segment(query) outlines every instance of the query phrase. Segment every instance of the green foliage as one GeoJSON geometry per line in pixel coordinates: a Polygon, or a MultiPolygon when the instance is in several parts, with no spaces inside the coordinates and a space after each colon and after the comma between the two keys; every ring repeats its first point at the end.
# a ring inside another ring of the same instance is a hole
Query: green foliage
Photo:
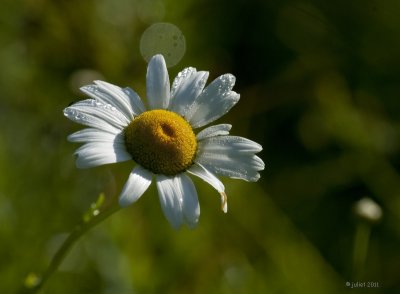
{"type": "Polygon", "coordinates": [[[15,293],[25,283],[34,285],[69,232],[83,219],[88,222],[103,204],[117,197],[132,168],[131,162],[85,170],[75,169],[73,153],[77,146],[66,141],[67,135],[80,128],[63,117],[62,109],[82,97],[78,90],[80,86],[99,78],[118,85],[132,87],[144,98],[146,63],[140,53],[140,38],[147,27],[156,22],[169,22],[181,29],[186,41],[186,54],[177,65],[169,69],[171,78],[181,69],[188,66],[210,71],[210,79],[228,71],[237,77],[236,91],[241,94],[241,100],[231,112],[218,121],[233,124],[232,134],[247,137],[262,144],[265,150],[260,154],[267,167],[257,184],[225,179],[229,210],[227,215],[221,213],[219,194],[201,181],[195,179],[202,211],[199,226],[194,230],[173,230],[162,214],[154,186],[149,189],[137,203],[120,211],[86,234],[73,248],[58,271],[41,291],[45,293],[344,293],[349,290],[346,282],[377,282],[379,286],[373,293],[397,293],[399,289],[400,232],[399,81],[400,24],[398,1],[291,1],[178,1],[174,0],[28,1],[4,0],[0,13],[0,59],[2,66],[0,73],[0,278],[0,293],[15,293]],[[353,276],[353,245],[359,220],[352,215],[354,202],[365,196],[372,198],[383,208],[383,219],[369,227],[369,242],[363,272],[353,276]]]}

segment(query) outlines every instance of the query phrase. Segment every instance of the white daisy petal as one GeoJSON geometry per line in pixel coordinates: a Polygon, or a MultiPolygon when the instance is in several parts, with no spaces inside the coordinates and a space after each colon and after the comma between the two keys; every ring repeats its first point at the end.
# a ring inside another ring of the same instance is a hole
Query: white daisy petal
{"type": "Polygon", "coordinates": [[[171,89],[171,94],[170,92],[171,97],[174,97],[176,93],[180,88],[184,82],[197,72],[197,71],[195,68],[191,67],[186,67],[188,68],[185,68],[181,71],[178,74],[175,78],[172,84],[171,89]]]}
{"type": "Polygon", "coordinates": [[[240,136],[213,136],[215,137],[206,138],[199,143],[198,148],[201,149],[206,149],[210,153],[214,152],[216,153],[229,152],[231,151],[241,153],[257,153],[262,150],[262,146],[255,142],[240,136]]]}
{"type": "Polygon", "coordinates": [[[134,114],[134,115],[138,115],[145,111],[146,111],[146,109],[140,97],[135,91],[128,87],[126,87],[121,90],[129,97],[129,101],[134,114]]]}
{"type": "Polygon", "coordinates": [[[114,107],[109,104],[104,104],[103,102],[97,101],[93,99],[88,99],[77,102],[70,106],[64,109],[64,115],[68,118],[72,120],[81,124],[105,130],[113,132],[116,130],[122,130],[129,122],[124,115],[120,112],[114,107]],[[110,127],[106,127],[107,124],[110,127]]]}
{"type": "Polygon", "coordinates": [[[169,105],[170,93],[170,86],[169,77],[165,61],[162,55],[159,54],[152,57],[148,65],[147,74],[147,80],[146,85],[148,102],[151,109],[167,109],[169,105]]]}
{"type": "Polygon", "coordinates": [[[76,166],[79,168],[88,168],[106,164],[119,162],[126,161],[132,159],[131,155],[125,150],[125,146],[120,143],[87,143],[82,146],[76,150],[75,155],[77,155],[76,166]]]}
{"type": "Polygon", "coordinates": [[[116,142],[123,143],[124,141],[123,133],[118,134],[114,134],[93,128],[87,128],[76,132],[72,134],[67,137],[68,141],[73,142],[110,142],[108,143],[116,142]]]}
{"type": "Polygon", "coordinates": [[[222,182],[214,175],[200,164],[198,163],[194,163],[187,171],[190,173],[200,178],[209,184],[220,193],[225,191],[225,188],[222,182]]]}
{"type": "Polygon", "coordinates": [[[185,71],[178,74],[177,79],[179,79],[179,83],[174,81],[173,86],[174,94],[171,99],[169,109],[175,112],[180,114],[184,117],[189,110],[195,100],[203,90],[208,77],[209,73],[204,71],[196,72],[194,68],[194,71],[190,71],[191,74],[185,77],[185,71]]]}
{"type": "Polygon", "coordinates": [[[228,135],[232,125],[228,124],[220,124],[218,125],[214,125],[206,128],[197,134],[196,137],[197,140],[200,141],[206,138],[217,136],[226,135],[228,135]]]}
{"type": "Polygon", "coordinates": [[[113,134],[117,134],[121,132],[121,128],[116,128],[111,125],[100,118],[89,115],[84,114],[74,109],[72,109],[68,107],[69,108],[65,108],[63,112],[66,117],[75,122],[83,125],[95,128],[99,130],[105,131],[113,134]]]}
{"type": "Polygon", "coordinates": [[[209,184],[219,192],[221,196],[221,208],[226,214],[227,210],[227,197],[225,193],[225,188],[222,182],[214,175],[200,164],[198,163],[194,163],[187,171],[190,173],[200,178],[209,184]]]}
{"type": "Polygon", "coordinates": [[[190,228],[194,228],[197,224],[199,219],[200,213],[200,208],[198,200],[197,193],[196,189],[191,179],[183,173],[175,177],[177,187],[179,185],[181,189],[183,204],[182,202],[183,213],[184,219],[186,223],[190,228]]]}
{"type": "Polygon", "coordinates": [[[102,81],[95,81],[99,88],[110,95],[110,96],[115,97],[111,102],[117,102],[116,107],[122,111],[126,115],[131,121],[135,115],[136,116],[145,111],[144,105],[137,93],[132,90],[128,87],[124,88],[102,81]]]}
{"type": "Polygon", "coordinates": [[[125,207],[131,204],[139,199],[148,188],[150,186],[152,179],[152,173],[139,165],[132,170],[128,180],[124,186],[119,199],[119,203],[121,207],[125,207]]]}
{"type": "Polygon", "coordinates": [[[231,91],[235,83],[235,77],[230,74],[226,74],[219,77],[206,87],[202,93],[196,98],[192,106],[186,115],[186,118],[194,129],[205,125],[219,118],[229,111],[240,99],[240,95],[233,91],[231,91]]]}
{"type": "Polygon", "coordinates": [[[247,162],[248,160],[255,161],[257,160],[250,158],[243,157],[245,158],[234,158],[236,159],[228,158],[218,158],[218,160],[211,161],[207,158],[201,158],[196,161],[203,164],[206,168],[215,173],[220,175],[229,177],[237,179],[242,179],[246,181],[256,182],[261,177],[257,171],[252,165],[247,162]]]}
{"type": "Polygon", "coordinates": [[[242,137],[234,136],[218,136],[214,137],[208,138],[198,142],[198,152],[196,162],[203,164],[209,170],[218,174],[235,178],[239,178],[248,181],[256,181],[260,178],[258,171],[263,170],[265,166],[262,160],[254,154],[262,150],[262,146],[257,143],[242,137]]]}
{"type": "Polygon", "coordinates": [[[228,92],[214,97],[218,97],[218,101],[202,104],[198,109],[193,115],[189,121],[193,128],[201,127],[210,123],[216,120],[227,113],[240,99],[240,95],[233,91],[228,92]]]}
{"type": "Polygon", "coordinates": [[[182,196],[180,185],[175,181],[174,177],[169,177],[159,174],[156,178],[156,183],[158,191],[161,206],[164,214],[170,223],[174,228],[179,228],[183,221],[182,206],[183,201],[182,196]]]}
{"type": "Polygon", "coordinates": [[[138,114],[138,109],[134,108],[130,103],[130,99],[123,91],[120,87],[111,84],[103,81],[95,81],[95,85],[90,85],[84,86],[80,88],[81,91],[97,101],[104,103],[106,105],[110,105],[114,107],[129,121],[133,119],[133,116],[138,114]]]}
{"type": "Polygon", "coordinates": [[[155,55],[150,59],[147,69],[146,88],[149,112],[137,93],[128,87],[124,88],[102,81],[97,81],[80,89],[92,98],[75,103],[64,109],[64,115],[73,121],[89,127],[67,136],[70,142],[85,143],[75,151],[77,168],[86,168],[113,163],[135,159],[138,164],[131,172],[121,192],[119,199],[120,206],[124,207],[138,200],[150,186],[154,173],[162,211],[173,227],[178,228],[183,222],[192,228],[198,224],[200,209],[197,192],[189,174],[199,177],[218,191],[221,197],[221,209],[227,213],[227,197],[223,183],[218,179],[217,174],[249,181],[257,181],[260,176],[258,172],[264,169],[264,163],[256,154],[262,150],[262,146],[246,138],[229,135],[231,124],[219,124],[205,128],[193,137],[193,129],[202,127],[219,118],[231,109],[240,100],[240,95],[232,90],[235,83],[235,77],[230,74],[221,75],[204,88],[209,74],[191,67],[183,69],[174,80],[171,89],[166,64],[163,55],[155,55]],[[175,149],[167,144],[165,137],[174,135],[179,143],[175,149]],[[186,173],[184,168],[191,164],[186,173]]]}

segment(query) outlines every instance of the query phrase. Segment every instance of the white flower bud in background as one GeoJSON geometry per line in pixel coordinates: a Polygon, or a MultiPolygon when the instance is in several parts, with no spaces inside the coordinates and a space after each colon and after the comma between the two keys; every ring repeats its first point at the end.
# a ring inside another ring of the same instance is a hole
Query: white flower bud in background
{"type": "Polygon", "coordinates": [[[376,202],[369,198],[362,198],[362,199],[356,202],[354,206],[354,211],[356,215],[360,218],[369,222],[379,222],[382,217],[383,212],[381,208],[376,202]]]}

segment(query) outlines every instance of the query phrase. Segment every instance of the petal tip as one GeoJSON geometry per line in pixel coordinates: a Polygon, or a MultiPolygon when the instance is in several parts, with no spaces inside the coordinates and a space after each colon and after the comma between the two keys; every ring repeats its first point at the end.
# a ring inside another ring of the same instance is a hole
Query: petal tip
{"type": "Polygon", "coordinates": [[[68,112],[70,111],[69,107],[67,107],[63,109],[63,112],[64,116],[68,116],[68,112]]]}
{"type": "Polygon", "coordinates": [[[224,213],[227,213],[228,209],[227,200],[227,196],[225,192],[223,191],[220,192],[221,198],[221,208],[224,213]]]}
{"type": "Polygon", "coordinates": [[[254,177],[249,180],[252,182],[256,182],[260,179],[260,175],[258,172],[254,177]]]}
{"type": "Polygon", "coordinates": [[[237,103],[240,99],[240,94],[234,91],[231,91],[232,96],[232,100],[236,102],[237,103]]]}
{"type": "Polygon", "coordinates": [[[163,55],[161,54],[157,54],[153,56],[149,61],[149,63],[158,62],[166,63],[165,62],[165,60],[163,55]]]}
{"type": "Polygon", "coordinates": [[[79,89],[81,92],[86,94],[88,90],[89,87],[91,87],[91,85],[83,85],[85,86],[81,86],[79,89]]]}
{"type": "Polygon", "coordinates": [[[120,207],[124,208],[130,205],[131,203],[132,205],[132,201],[129,200],[129,197],[124,196],[126,195],[121,195],[119,198],[118,202],[120,207]]]}

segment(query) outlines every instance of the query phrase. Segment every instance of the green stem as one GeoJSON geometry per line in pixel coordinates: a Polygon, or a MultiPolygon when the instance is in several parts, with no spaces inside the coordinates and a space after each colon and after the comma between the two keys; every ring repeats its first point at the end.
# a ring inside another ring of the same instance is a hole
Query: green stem
{"type": "Polygon", "coordinates": [[[366,260],[368,250],[370,234],[370,224],[363,221],[359,221],[356,228],[356,232],[355,236],[353,254],[353,277],[355,281],[360,279],[362,277],[366,260]]]}
{"type": "Polygon", "coordinates": [[[80,224],[76,226],[55,254],[51,261],[50,265],[48,267],[41,278],[39,278],[36,284],[31,286],[25,284],[25,289],[19,293],[35,293],[42,288],[47,281],[58,268],[70,250],[77,240],[81,237],[89,230],[96,225],[101,222],[120,209],[119,203],[114,203],[106,208],[96,215],[93,215],[88,221],[84,221],[80,224]]]}

